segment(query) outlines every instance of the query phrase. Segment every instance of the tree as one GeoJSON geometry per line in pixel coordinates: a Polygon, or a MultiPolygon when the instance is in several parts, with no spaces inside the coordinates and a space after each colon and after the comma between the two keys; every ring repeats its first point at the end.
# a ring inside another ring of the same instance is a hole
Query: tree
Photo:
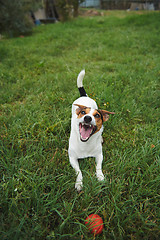
{"type": "Polygon", "coordinates": [[[71,16],[75,17],[78,16],[78,12],[79,4],[85,1],[83,0],[55,0],[55,4],[61,20],[64,21],[68,20],[71,16]]]}
{"type": "Polygon", "coordinates": [[[76,17],[78,16],[78,12],[79,4],[85,1],[83,0],[69,0],[70,3],[73,7],[74,11],[73,16],[76,17]]]}

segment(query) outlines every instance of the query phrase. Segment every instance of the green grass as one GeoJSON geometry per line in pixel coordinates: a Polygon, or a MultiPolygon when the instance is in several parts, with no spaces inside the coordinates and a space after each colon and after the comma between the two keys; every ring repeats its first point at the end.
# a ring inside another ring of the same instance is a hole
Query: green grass
{"type": "Polygon", "coordinates": [[[98,213],[104,219],[104,229],[102,234],[95,239],[136,239],[160,239],[160,152],[159,138],[160,72],[160,12],[154,13],[133,14],[126,12],[115,12],[111,14],[97,17],[82,17],[70,22],[42,26],[35,28],[33,35],[24,38],[4,39],[0,41],[0,124],[1,150],[0,173],[1,182],[0,187],[0,240],[19,240],[23,239],[39,240],[62,239],[94,239],[84,226],[84,220],[90,213],[98,213]],[[84,190],[79,194],[74,190],[75,174],[69,163],[67,150],[70,130],[71,104],[79,95],[76,85],[76,79],[79,72],[85,68],[86,70],[84,85],[88,95],[97,101],[99,108],[117,112],[105,125],[103,136],[104,141],[103,148],[104,156],[103,169],[106,179],[103,184],[98,182],[95,177],[95,159],[82,160],[80,164],[84,178],[84,190]]]}

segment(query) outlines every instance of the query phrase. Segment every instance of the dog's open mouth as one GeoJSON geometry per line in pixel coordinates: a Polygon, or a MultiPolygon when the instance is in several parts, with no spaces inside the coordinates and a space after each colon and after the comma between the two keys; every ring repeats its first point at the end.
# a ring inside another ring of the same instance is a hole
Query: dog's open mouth
{"type": "Polygon", "coordinates": [[[96,126],[89,124],[84,123],[80,123],[79,126],[80,137],[81,141],[86,142],[91,136],[92,135],[94,134],[97,128],[96,126]]]}

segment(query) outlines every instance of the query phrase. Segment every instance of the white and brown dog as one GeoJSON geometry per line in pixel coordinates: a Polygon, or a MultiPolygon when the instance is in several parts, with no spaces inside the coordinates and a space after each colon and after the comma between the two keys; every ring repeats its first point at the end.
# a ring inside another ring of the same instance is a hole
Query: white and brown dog
{"type": "Polygon", "coordinates": [[[104,176],[102,172],[102,163],[103,159],[102,146],[102,142],[103,122],[108,120],[110,114],[114,114],[114,112],[109,112],[105,110],[99,110],[95,101],[88,97],[83,87],[83,80],[85,73],[83,69],[79,74],[77,80],[77,86],[79,90],[81,97],[74,101],[72,107],[71,131],[69,142],[69,149],[68,149],[70,164],[75,169],[77,176],[75,187],[79,192],[81,190],[83,185],[82,180],[83,180],[82,173],[80,169],[78,159],[89,157],[95,157],[96,161],[96,175],[99,181],[104,180],[104,176]]]}

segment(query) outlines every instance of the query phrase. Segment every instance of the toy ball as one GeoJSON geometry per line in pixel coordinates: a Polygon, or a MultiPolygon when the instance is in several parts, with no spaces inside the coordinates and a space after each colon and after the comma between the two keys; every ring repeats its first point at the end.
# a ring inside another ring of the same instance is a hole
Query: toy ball
{"type": "Polygon", "coordinates": [[[96,214],[91,214],[86,218],[85,223],[88,227],[89,230],[91,230],[91,233],[95,235],[103,233],[102,232],[104,227],[102,218],[98,215],[96,214]]]}

